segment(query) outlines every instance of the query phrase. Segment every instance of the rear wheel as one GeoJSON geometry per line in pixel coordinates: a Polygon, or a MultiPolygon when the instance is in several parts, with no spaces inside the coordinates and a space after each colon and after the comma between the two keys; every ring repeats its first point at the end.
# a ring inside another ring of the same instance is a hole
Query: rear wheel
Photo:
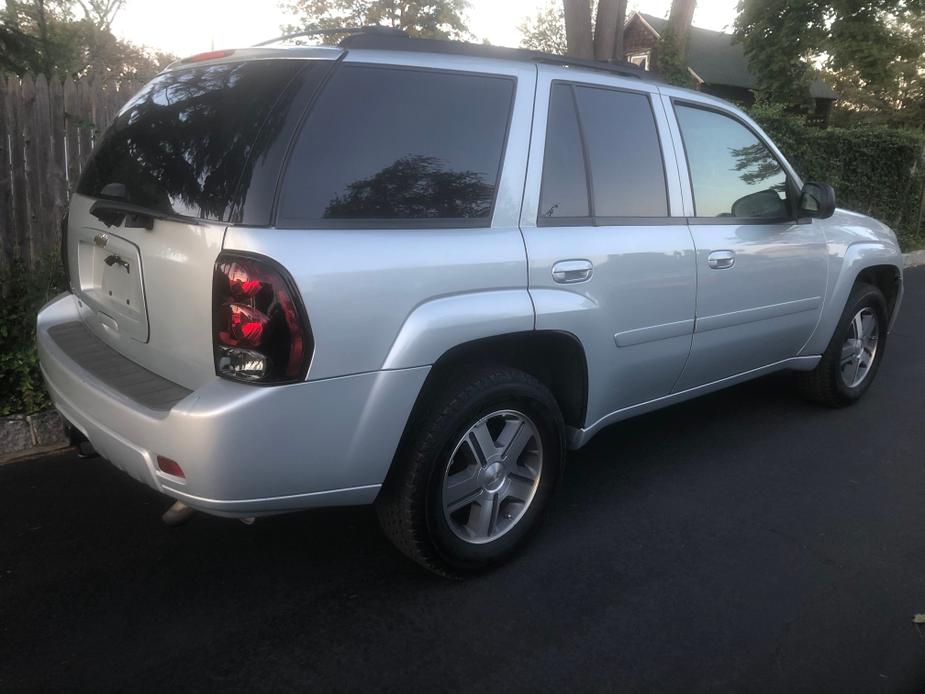
{"type": "Polygon", "coordinates": [[[844,407],[858,401],[871,385],[879,368],[885,348],[888,317],[885,298],[879,288],[866,284],[858,284],[852,291],[836,330],[820,362],[813,371],[798,374],[798,381],[802,394],[809,399],[833,407],[844,407]]]}
{"type": "Polygon", "coordinates": [[[428,403],[425,415],[414,424],[376,505],[382,528],[401,551],[426,568],[444,575],[458,575],[482,570],[507,558],[524,542],[536,526],[559,477],[564,455],[564,425],[555,399],[539,381],[518,370],[498,365],[472,372],[440,390],[428,403]]]}

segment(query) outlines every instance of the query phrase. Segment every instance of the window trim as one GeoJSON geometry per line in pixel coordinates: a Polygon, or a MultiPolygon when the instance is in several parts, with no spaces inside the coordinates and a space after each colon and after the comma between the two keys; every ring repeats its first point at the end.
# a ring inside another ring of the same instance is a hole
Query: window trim
{"type": "Polygon", "coordinates": [[[577,226],[594,227],[627,226],[660,226],[686,223],[685,217],[671,217],[671,202],[664,144],[655,113],[653,93],[646,91],[597,83],[572,80],[552,79],[550,83],[549,96],[547,100],[547,126],[544,141],[544,156],[539,199],[542,203],[545,182],[544,172],[546,159],[545,153],[549,135],[549,116],[552,106],[552,94],[556,85],[569,86],[577,119],[587,182],[589,211],[590,217],[541,217],[542,204],[537,211],[536,227],[573,227],[577,226]],[[645,97],[648,103],[659,148],[659,159],[661,166],[665,197],[665,209],[669,214],[662,216],[643,217],[633,216],[598,216],[595,209],[594,198],[594,185],[589,146],[577,92],[577,87],[582,87],[606,91],[626,93],[645,97]]]}
{"type": "Polygon", "coordinates": [[[752,226],[794,224],[798,222],[794,207],[794,197],[795,187],[793,179],[788,169],[771,148],[765,138],[750,125],[735,113],[713,105],[671,96],[672,112],[680,136],[685,158],[684,165],[686,169],[692,204],[695,215],[688,218],[688,224],[697,226],[710,225],[748,225],[752,226]],[[744,127],[765,147],[786,177],[787,205],[789,216],[772,218],[760,217],[709,217],[697,215],[697,204],[689,156],[684,131],[677,110],[678,106],[692,108],[713,113],[730,119],[744,127]]]}
{"type": "Polygon", "coordinates": [[[507,157],[518,92],[518,78],[512,75],[452,69],[370,62],[344,62],[345,52],[328,74],[305,109],[293,134],[278,181],[272,217],[272,226],[281,229],[390,229],[464,229],[492,227],[507,157]],[[338,72],[347,67],[353,67],[395,71],[420,72],[486,78],[511,82],[512,88],[496,181],[489,211],[485,217],[471,218],[325,218],[319,219],[297,218],[284,218],[280,216],[283,188],[299,138],[315,107],[338,72]]]}

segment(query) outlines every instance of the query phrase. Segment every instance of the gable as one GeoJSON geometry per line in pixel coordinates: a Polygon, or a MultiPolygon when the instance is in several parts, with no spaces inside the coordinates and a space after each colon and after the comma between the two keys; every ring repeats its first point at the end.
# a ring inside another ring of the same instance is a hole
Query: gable
{"type": "MultiPolygon", "coordinates": [[[[729,86],[746,89],[754,89],[758,81],[748,68],[748,62],[741,44],[733,43],[733,36],[725,33],[692,26],[688,38],[688,65],[705,84],[729,86]]],[[[635,13],[626,26],[624,36],[642,31],[656,39],[667,26],[669,20],[641,13],[635,13]]],[[[836,99],[837,95],[821,80],[815,80],[810,87],[810,93],[814,98],[827,99],[836,99]]]]}

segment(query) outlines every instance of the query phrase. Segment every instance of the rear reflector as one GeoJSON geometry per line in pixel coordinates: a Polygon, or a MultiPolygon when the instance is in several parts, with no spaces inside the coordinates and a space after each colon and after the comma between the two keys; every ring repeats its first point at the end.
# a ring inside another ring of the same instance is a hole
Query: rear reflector
{"type": "Polygon", "coordinates": [[[185,474],[179,464],[173,460],[160,455],[156,458],[159,469],[163,472],[170,475],[182,478],[185,478],[185,474]]]}
{"type": "Polygon", "coordinates": [[[198,54],[185,58],[179,62],[183,64],[200,62],[227,57],[235,53],[233,49],[231,50],[219,50],[206,52],[198,54]]]}

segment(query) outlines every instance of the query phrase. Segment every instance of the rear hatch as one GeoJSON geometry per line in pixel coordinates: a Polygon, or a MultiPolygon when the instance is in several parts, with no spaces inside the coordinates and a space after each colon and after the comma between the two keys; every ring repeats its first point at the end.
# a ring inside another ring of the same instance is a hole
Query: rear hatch
{"type": "Polygon", "coordinates": [[[128,102],[98,144],[84,170],[69,210],[67,253],[72,289],[78,296],[82,318],[94,334],[122,354],[160,376],[193,390],[215,376],[211,330],[212,274],[228,222],[269,223],[270,203],[282,154],[288,139],[286,129],[292,99],[298,92],[298,75],[311,69],[307,61],[278,59],[196,64],[162,73],[128,102]],[[253,199],[264,209],[255,211],[253,199]]]}

